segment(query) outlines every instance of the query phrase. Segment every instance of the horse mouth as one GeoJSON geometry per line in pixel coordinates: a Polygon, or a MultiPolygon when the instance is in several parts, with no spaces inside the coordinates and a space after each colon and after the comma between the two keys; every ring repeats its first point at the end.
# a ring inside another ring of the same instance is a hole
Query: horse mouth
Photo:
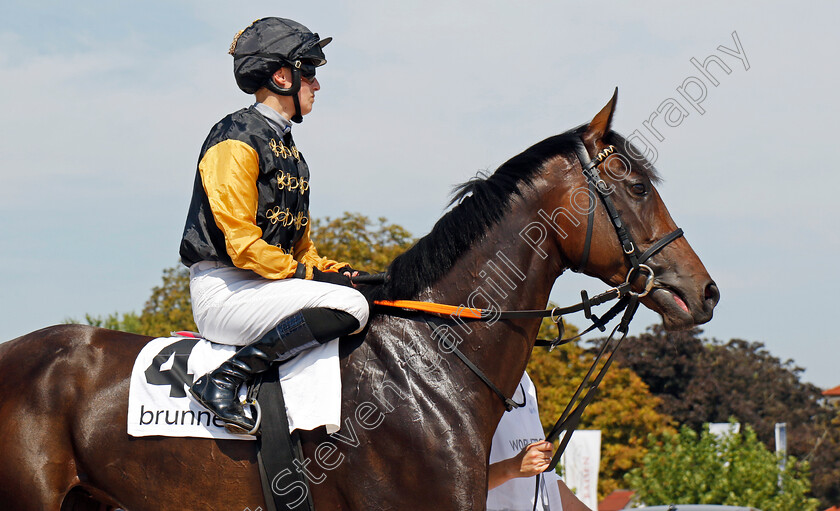
{"type": "Polygon", "coordinates": [[[686,299],[681,294],[677,289],[666,285],[658,284],[650,294],[651,300],[656,304],[656,308],[662,317],[665,328],[671,330],[685,329],[694,326],[696,322],[686,299]]]}

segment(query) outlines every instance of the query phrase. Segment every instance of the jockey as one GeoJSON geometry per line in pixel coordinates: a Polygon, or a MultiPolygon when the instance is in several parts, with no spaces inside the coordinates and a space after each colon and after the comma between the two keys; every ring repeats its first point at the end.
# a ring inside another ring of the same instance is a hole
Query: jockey
{"type": "Polygon", "coordinates": [[[350,265],[320,257],[310,237],[310,176],[308,166],[291,137],[291,121],[298,123],[312,110],[315,94],[321,87],[314,74],[326,61],[322,48],[330,42],[295,21],[274,17],[257,20],[238,34],[231,45],[236,83],[243,92],[255,95],[256,103],[225,117],[212,128],[201,150],[192,198],[180,247],[181,260],[190,270],[190,289],[194,318],[201,334],[210,341],[243,347],[217,369],[195,381],[189,392],[203,405],[225,422],[232,432],[254,432],[255,420],[245,415],[237,390],[273,364],[339,337],[363,330],[370,311],[366,299],[353,286],[349,277],[359,274],[350,265]]]}

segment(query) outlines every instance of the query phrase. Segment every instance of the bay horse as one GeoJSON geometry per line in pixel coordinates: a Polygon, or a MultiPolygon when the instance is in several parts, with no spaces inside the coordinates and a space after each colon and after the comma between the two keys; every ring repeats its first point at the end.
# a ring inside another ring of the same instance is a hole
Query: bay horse
{"type": "MultiPolygon", "coordinates": [[[[0,507],[20,511],[99,510],[121,508],[130,511],[265,510],[254,444],[246,441],[156,437],[130,438],[126,432],[129,374],[136,356],[150,338],[81,325],[63,325],[42,329],[0,345],[0,507]]],[[[574,146],[581,139],[590,156],[614,147],[614,152],[601,167],[603,182],[625,227],[643,250],[677,229],[654,185],[659,179],[653,167],[610,127],[617,95],[588,124],[544,140],[506,162],[489,177],[477,177],[460,188],[455,203],[430,232],[390,265],[388,283],[371,290],[377,298],[405,298],[474,307],[506,309],[544,309],[555,279],[566,269],[578,270],[614,286],[625,282],[630,268],[607,213],[596,198],[584,193],[587,186],[574,146]],[[588,223],[586,209],[597,208],[588,223]]],[[[341,342],[343,428],[330,436],[322,428],[301,434],[304,462],[297,468],[307,476],[316,510],[484,510],[491,439],[505,408],[497,396],[449,352],[428,323],[406,315],[374,314],[364,335],[341,342]]],[[[686,239],[680,236],[649,259],[654,289],[641,302],[660,314],[667,329],[682,329],[709,321],[720,293],[686,239]]],[[[529,358],[540,323],[536,318],[468,323],[454,321],[449,333],[461,349],[507,396],[512,396],[529,358]]],[[[275,491],[301,497],[304,490],[285,483],[279,473],[271,482],[275,491]]]]}

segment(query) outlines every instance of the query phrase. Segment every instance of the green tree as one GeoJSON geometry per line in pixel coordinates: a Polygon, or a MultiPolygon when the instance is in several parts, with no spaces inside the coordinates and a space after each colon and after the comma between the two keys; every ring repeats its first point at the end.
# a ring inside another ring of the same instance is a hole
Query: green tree
{"type": "MultiPolygon", "coordinates": [[[[647,436],[674,431],[672,418],[656,410],[662,402],[650,393],[646,385],[632,370],[613,364],[601,384],[594,400],[586,409],[582,417],[580,428],[601,430],[602,439],[601,460],[599,475],[599,493],[602,497],[623,486],[623,477],[630,469],[639,465],[647,451],[647,436]]],[[[531,357],[527,370],[537,389],[541,420],[545,430],[549,431],[559,417],[594,360],[594,354],[577,343],[571,343],[549,352],[543,348],[536,348],[531,357]]],[[[547,319],[541,327],[540,338],[554,338],[558,329],[547,319]]],[[[577,335],[577,329],[572,325],[566,325],[566,337],[577,335]]]]}
{"type": "Polygon", "coordinates": [[[769,447],[774,446],[774,424],[783,421],[788,424],[788,449],[790,454],[810,462],[812,482],[810,491],[827,507],[840,501],[840,428],[831,424],[835,413],[821,405],[820,389],[801,380],[803,369],[796,366],[792,360],[782,361],[767,351],[762,343],[734,339],[727,342],[700,338],[702,331],[697,329],[681,332],[667,332],[658,324],[637,337],[630,337],[626,341],[633,349],[618,352],[618,361],[635,371],[662,402],[659,410],[699,432],[707,422],[723,422],[732,417],[753,427],[758,438],[769,447]]]}
{"type": "Polygon", "coordinates": [[[688,426],[683,426],[678,434],[666,433],[659,437],[650,437],[655,444],[644,457],[642,467],[631,470],[626,479],[630,487],[637,491],[638,498],[647,505],[690,504],[711,504],[756,507],[765,511],[815,511],[818,507],[818,500],[806,496],[810,487],[807,464],[789,456],[784,471],[779,468],[779,458],[764,446],[748,424],[743,433],[733,433],[721,436],[710,433],[705,429],[700,435],[688,426]]]}

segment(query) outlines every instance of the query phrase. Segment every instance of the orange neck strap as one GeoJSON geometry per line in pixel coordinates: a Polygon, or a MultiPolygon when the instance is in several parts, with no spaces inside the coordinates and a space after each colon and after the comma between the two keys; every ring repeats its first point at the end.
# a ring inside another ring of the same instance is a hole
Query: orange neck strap
{"type": "Polygon", "coordinates": [[[407,300],[378,300],[373,303],[382,306],[400,308],[419,311],[448,316],[457,316],[463,318],[482,319],[482,310],[473,308],[426,302],[407,300]]]}

